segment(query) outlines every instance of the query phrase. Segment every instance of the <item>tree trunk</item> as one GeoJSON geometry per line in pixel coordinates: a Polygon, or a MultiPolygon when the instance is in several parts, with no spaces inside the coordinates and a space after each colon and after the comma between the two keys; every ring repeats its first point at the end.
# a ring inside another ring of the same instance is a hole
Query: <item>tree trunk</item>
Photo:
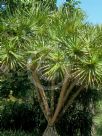
{"type": "Polygon", "coordinates": [[[56,130],[55,126],[47,126],[47,127],[44,132],[43,136],[59,136],[56,130]]]}

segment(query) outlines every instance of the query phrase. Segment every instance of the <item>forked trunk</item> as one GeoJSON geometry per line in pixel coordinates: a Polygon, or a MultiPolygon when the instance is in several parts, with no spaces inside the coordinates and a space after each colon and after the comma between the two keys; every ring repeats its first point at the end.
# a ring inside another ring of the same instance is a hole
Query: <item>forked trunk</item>
{"type": "Polygon", "coordinates": [[[56,130],[55,126],[47,126],[47,127],[44,132],[43,136],[59,136],[56,130]]]}

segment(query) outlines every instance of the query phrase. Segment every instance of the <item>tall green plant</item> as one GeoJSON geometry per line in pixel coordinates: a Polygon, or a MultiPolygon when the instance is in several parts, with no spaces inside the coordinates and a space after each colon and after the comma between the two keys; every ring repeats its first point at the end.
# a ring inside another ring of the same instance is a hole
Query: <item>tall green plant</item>
{"type": "Polygon", "coordinates": [[[1,27],[0,36],[1,34],[0,42],[1,46],[0,55],[0,63],[1,71],[5,72],[13,69],[21,67],[25,69],[26,67],[30,72],[30,74],[35,86],[38,99],[40,105],[46,119],[48,123],[48,126],[43,135],[44,136],[56,136],[58,135],[55,128],[55,124],[59,119],[67,110],[71,105],[72,103],[81,92],[90,88],[96,89],[100,89],[102,84],[102,55],[101,50],[102,48],[100,42],[98,42],[101,36],[97,36],[98,30],[101,28],[93,26],[83,23],[84,16],[83,12],[78,8],[73,9],[73,13],[70,17],[70,12],[68,8],[60,9],[57,11],[50,12],[47,6],[42,12],[42,7],[41,2],[37,4],[33,3],[33,6],[27,10],[16,11],[14,15],[10,15],[7,19],[1,19],[1,27]],[[57,90],[59,94],[57,98],[55,98],[55,93],[57,90]],[[48,89],[50,92],[50,98],[48,93],[48,89]],[[57,104],[55,103],[55,99],[57,100],[57,104]],[[45,81],[45,83],[42,82],[45,81]]]}

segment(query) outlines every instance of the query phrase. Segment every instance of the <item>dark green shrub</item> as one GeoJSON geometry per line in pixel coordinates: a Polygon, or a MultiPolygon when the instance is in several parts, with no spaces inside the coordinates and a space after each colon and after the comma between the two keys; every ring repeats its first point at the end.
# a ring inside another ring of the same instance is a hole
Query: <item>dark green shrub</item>
{"type": "Polygon", "coordinates": [[[11,71],[6,75],[5,73],[4,78],[4,79],[0,81],[0,97],[8,97],[8,96],[10,92],[11,89],[13,91],[13,95],[17,97],[25,97],[30,91],[32,87],[32,85],[29,79],[28,80],[28,75],[27,71],[21,70],[17,71],[16,69],[15,71],[11,71]]]}
{"type": "Polygon", "coordinates": [[[30,104],[32,103],[26,102],[20,102],[19,100],[15,101],[13,101],[9,100],[9,101],[5,99],[5,100],[2,101],[0,105],[0,129],[3,130],[22,130],[26,132],[30,132],[32,131],[36,134],[40,136],[43,132],[44,127],[46,126],[46,122],[43,115],[37,102],[35,102],[35,105],[30,104]]]}
{"type": "Polygon", "coordinates": [[[39,136],[37,134],[33,132],[34,133],[27,133],[23,131],[15,131],[9,130],[11,131],[7,131],[3,130],[5,131],[0,131],[0,136],[39,136]]]}
{"type": "Polygon", "coordinates": [[[95,107],[94,108],[95,103],[98,99],[99,98],[98,93],[96,90],[90,90],[86,92],[83,92],[70,107],[64,116],[57,125],[57,129],[61,135],[62,136],[91,136],[92,131],[93,119],[95,107]]]}
{"type": "Polygon", "coordinates": [[[85,112],[80,110],[78,111],[79,110],[74,110],[74,113],[72,109],[72,112],[70,108],[70,112],[68,112],[64,115],[63,120],[62,118],[57,126],[58,130],[61,135],[62,136],[82,136],[80,135],[87,136],[91,136],[91,131],[92,121],[92,117],[89,112],[85,112]]]}

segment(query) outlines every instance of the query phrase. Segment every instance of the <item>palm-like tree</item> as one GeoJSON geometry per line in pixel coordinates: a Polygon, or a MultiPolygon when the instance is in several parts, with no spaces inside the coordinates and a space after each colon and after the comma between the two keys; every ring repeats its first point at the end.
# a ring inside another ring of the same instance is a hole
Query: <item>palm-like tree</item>
{"type": "Polygon", "coordinates": [[[13,69],[20,66],[20,67],[25,68],[25,65],[30,70],[35,87],[38,98],[39,103],[41,107],[46,119],[48,122],[48,126],[44,133],[44,136],[56,136],[58,135],[54,127],[55,124],[61,116],[65,113],[68,108],[79,94],[83,91],[89,88],[93,88],[100,89],[102,82],[102,52],[101,39],[102,27],[97,26],[93,26],[89,24],[85,24],[83,21],[83,14],[80,9],[75,9],[71,17],[68,8],[60,9],[57,11],[49,12],[48,8],[45,8],[42,12],[40,3],[37,5],[33,4],[33,7],[28,10],[22,12],[18,11],[13,16],[9,16],[9,18],[5,19],[1,19],[1,24],[2,22],[0,33],[1,36],[0,41],[0,67],[2,71],[13,69]],[[46,80],[51,86],[50,90],[52,95],[48,97],[46,94],[49,88],[47,84],[45,87],[41,81],[46,80]],[[57,106],[54,102],[55,97],[55,93],[56,87],[59,93],[58,101],[57,106]],[[58,79],[60,79],[60,83],[59,83],[58,79]],[[49,99],[51,100],[48,102],[49,99]]]}

